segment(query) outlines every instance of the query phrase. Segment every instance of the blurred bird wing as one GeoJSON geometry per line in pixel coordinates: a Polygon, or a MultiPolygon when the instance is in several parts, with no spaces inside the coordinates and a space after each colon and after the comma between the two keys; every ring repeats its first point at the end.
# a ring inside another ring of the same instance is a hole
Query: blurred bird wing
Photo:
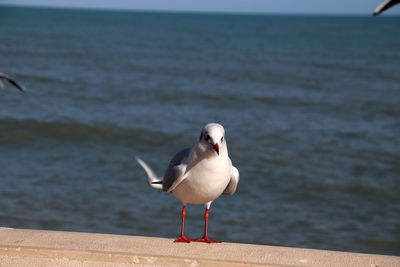
{"type": "MultiPolygon", "coordinates": [[[[27,91],[26,90],[24,86],[23,86],[10,76],[4,73],[0,73],[0,79],[2,78],[7,80],[13,85],[23,92],[27,91]]],[[[4,85],[3,83],[2,86],[0,85],[3,89],[4,85]]]]}
{"type": "Polygon", "coordinates": [[[400,0],[386,0],[380,4],[375,10],[373,14],[376,15],[380,14],[380,13],[396,4],[400,2],[400,0]]]}

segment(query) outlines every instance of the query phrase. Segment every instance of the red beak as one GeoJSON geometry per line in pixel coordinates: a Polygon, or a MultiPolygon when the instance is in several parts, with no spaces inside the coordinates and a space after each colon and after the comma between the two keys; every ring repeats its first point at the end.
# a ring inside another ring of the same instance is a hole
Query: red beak
{"type": "Polygon", "coordinates": [[[219,155],[219,146],[217,142],[214,146],[213,144],[213,149],[215,150],[218,155],[219,155]]]}

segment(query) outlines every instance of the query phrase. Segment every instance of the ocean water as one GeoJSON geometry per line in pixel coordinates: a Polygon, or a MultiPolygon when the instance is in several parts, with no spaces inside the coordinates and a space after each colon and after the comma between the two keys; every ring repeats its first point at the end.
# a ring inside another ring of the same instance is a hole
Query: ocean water
{"type": "MultiPolygon", "coordinates": [[[[181,149],[195,144],[203,125],[209,122],[218,122],[225,126],[230,157],[242,176],[236,194],[219,198],[210,207],[209,234],[211,238],[224,241],[400,255],[400,16],[306,16],[189,14],[14,8],[2,6],[0,10],[0,70],[17,78],[29,91],[24,95],[9,85],[0,91],[0,226],[9,227],[94,232],[174,238],[179,235],[181,203],[171,195],[152,189],[146,183],[146,176],[133,157],[139,156],[162,175],[172,155],[181,149]]],[[[197,238],[203,234],[203,206],[187,206],[186,230],[188,237],[197,238]]]]}

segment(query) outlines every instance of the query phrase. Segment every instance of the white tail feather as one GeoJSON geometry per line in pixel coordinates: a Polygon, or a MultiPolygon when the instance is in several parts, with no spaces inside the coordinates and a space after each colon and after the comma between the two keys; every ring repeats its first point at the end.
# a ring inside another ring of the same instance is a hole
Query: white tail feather
{"type": "Polygon", "coordinates": [[[162,184],[159,183],[155,184],[153,183],[156,182],[162,182],[162,178],[157,177],[153,170],[142,160],[138,157],[135,157],[137,161],[142,167],[145,171],[148,177],[148,182],[150,186],[156,189],[162,189],[162,184]]]}

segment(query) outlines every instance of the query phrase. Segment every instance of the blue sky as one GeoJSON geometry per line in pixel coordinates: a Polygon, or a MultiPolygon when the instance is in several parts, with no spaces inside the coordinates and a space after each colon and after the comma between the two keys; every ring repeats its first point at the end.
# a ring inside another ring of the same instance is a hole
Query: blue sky
{"type": "MultiPolygon", "coordinates": [[[[65,7],[118,9],[149,10],[177,11],[218,12],[233,12],[280,13],[341,14],[371,14],[375,8],[384,0],[273,0],[178,0],[88,0],[84,1],[80,0],[0,0],[0,4],[42,6],[65,7]]],[[[400,4],[387,11],[383,14],[400,14],[400,4]]]]}

